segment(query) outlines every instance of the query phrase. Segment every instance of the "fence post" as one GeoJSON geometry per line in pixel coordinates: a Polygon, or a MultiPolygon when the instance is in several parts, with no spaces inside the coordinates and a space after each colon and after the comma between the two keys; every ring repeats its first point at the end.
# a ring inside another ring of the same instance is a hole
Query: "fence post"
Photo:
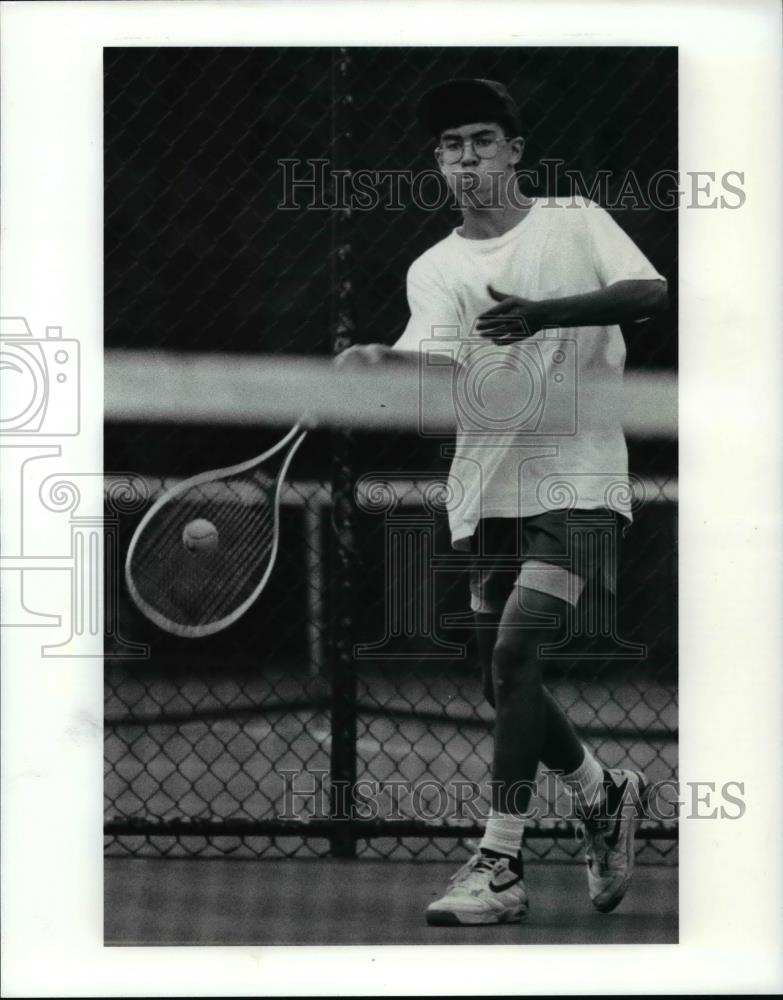
{"type": "MultiPolygon", "coordinates": [[[[331,552],[332,583],[331,666],[331,852],[336,857],[355,857],[356,849],[351,812],[352,795],[356,777],[356,677],[353,660],[353,575],[355,571],[352,435],[349,431],[337,431],[332,435],[333,455],[332,468],[333,526],[331,552]]],[[[351,206],[336,204],[332,211],[331,236],[331,344],[333,354],[338,354],[353,343],[355,330],[351,276],[351,206]]],[[[330,168],[334,171],[346,160],[351,133],[350,55],[348,49],[337,49],[333,55],[331,71],[332,143],[330,168]]],[[[333,188],[335,201],[339,196],[339,185],[334,181],[333,188]]]]}

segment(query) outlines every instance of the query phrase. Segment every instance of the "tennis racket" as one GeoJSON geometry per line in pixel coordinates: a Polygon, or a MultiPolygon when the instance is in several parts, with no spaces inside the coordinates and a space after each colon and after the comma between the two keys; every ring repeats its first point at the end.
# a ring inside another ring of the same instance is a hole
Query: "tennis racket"
{"type": "Polygon", "coordinates": [[[245,463],[206,472],[181,482],[160,496],[137,526],[128,549],[125,566],[126,583],[132,599],[143,614],[163,630],[181,637],[198,638],[213,634],[236,622],[258,598],[270,577],[278,550],[280,494],[287,471],[307,432],[300,422],[271,449],[245,463]]]}

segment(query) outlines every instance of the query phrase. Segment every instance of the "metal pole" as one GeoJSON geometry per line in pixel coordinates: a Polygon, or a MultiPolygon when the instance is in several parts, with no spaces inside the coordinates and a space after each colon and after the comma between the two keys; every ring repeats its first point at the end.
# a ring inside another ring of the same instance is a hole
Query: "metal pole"
{"type": "MultiPolygon", "coordinates": [[[[334,857],[355,857],[356,846],[351,813],[351,802],[356,779],[356,678],[353,659],[353,575],[355,571],[352,439],[350,432],[336,432],[333,436],[332,491],[333,496],[331,569],[332,578],[331,679],[331,847],[334,857]]],[[[332,305],[331,344],[333,353],[338,354],[353,343],[355,327],[352,309],[351,257],[352,247],[350,242],[351,210],[349,205],[336,205],[332,211],[332,305]]],[[[349,161],[351,107],[350,80],[351,60],[347,49],[339,49],[333,55],[331,72],[332,94],[332,171],[349,161]]],[[[335,198],[339,197],[339,187],[335,188],[335,198]]]]}

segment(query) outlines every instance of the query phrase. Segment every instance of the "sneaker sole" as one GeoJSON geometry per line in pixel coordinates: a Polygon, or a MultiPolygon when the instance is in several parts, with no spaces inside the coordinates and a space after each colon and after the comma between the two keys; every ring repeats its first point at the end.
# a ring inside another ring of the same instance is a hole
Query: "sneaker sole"
{"type": "MultiPolygon", "coordinates": [[[[612,912],[620,904],[627,892],[631,881],[635,859],[635,842],[636,830],[639,820],[637,816],[631,820],[633,834],[629,839],[628,863],[629,867],[627,876],[619,888],[606,902],[599,902],[592,900],[594,908],[599,912],[604,913],[612,912]]],[[[649,784],[642,772],[632,771],[638,780],[638,798],[642,809],[646,807],[649,796],[649,784]]]]}
{"type": "Polygon", "coordinates": [[[425,915],[427,924],[431,926],[472,926],[525,923],[528,918],[528,912],[503,914],[458,914],[452,911],[427,911],[425,915]]]}

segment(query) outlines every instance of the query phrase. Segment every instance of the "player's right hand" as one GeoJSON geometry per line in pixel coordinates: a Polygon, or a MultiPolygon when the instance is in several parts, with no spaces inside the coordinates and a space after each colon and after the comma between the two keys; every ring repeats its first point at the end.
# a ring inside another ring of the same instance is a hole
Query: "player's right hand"
{"type": "Polygon", "coordinates": [[[371,344],[367,345],[352,345],[334,358],[334,365],[339,368],[356,368],[381,363],[390,354],[390,348],[380,344],[371,344]]]}

